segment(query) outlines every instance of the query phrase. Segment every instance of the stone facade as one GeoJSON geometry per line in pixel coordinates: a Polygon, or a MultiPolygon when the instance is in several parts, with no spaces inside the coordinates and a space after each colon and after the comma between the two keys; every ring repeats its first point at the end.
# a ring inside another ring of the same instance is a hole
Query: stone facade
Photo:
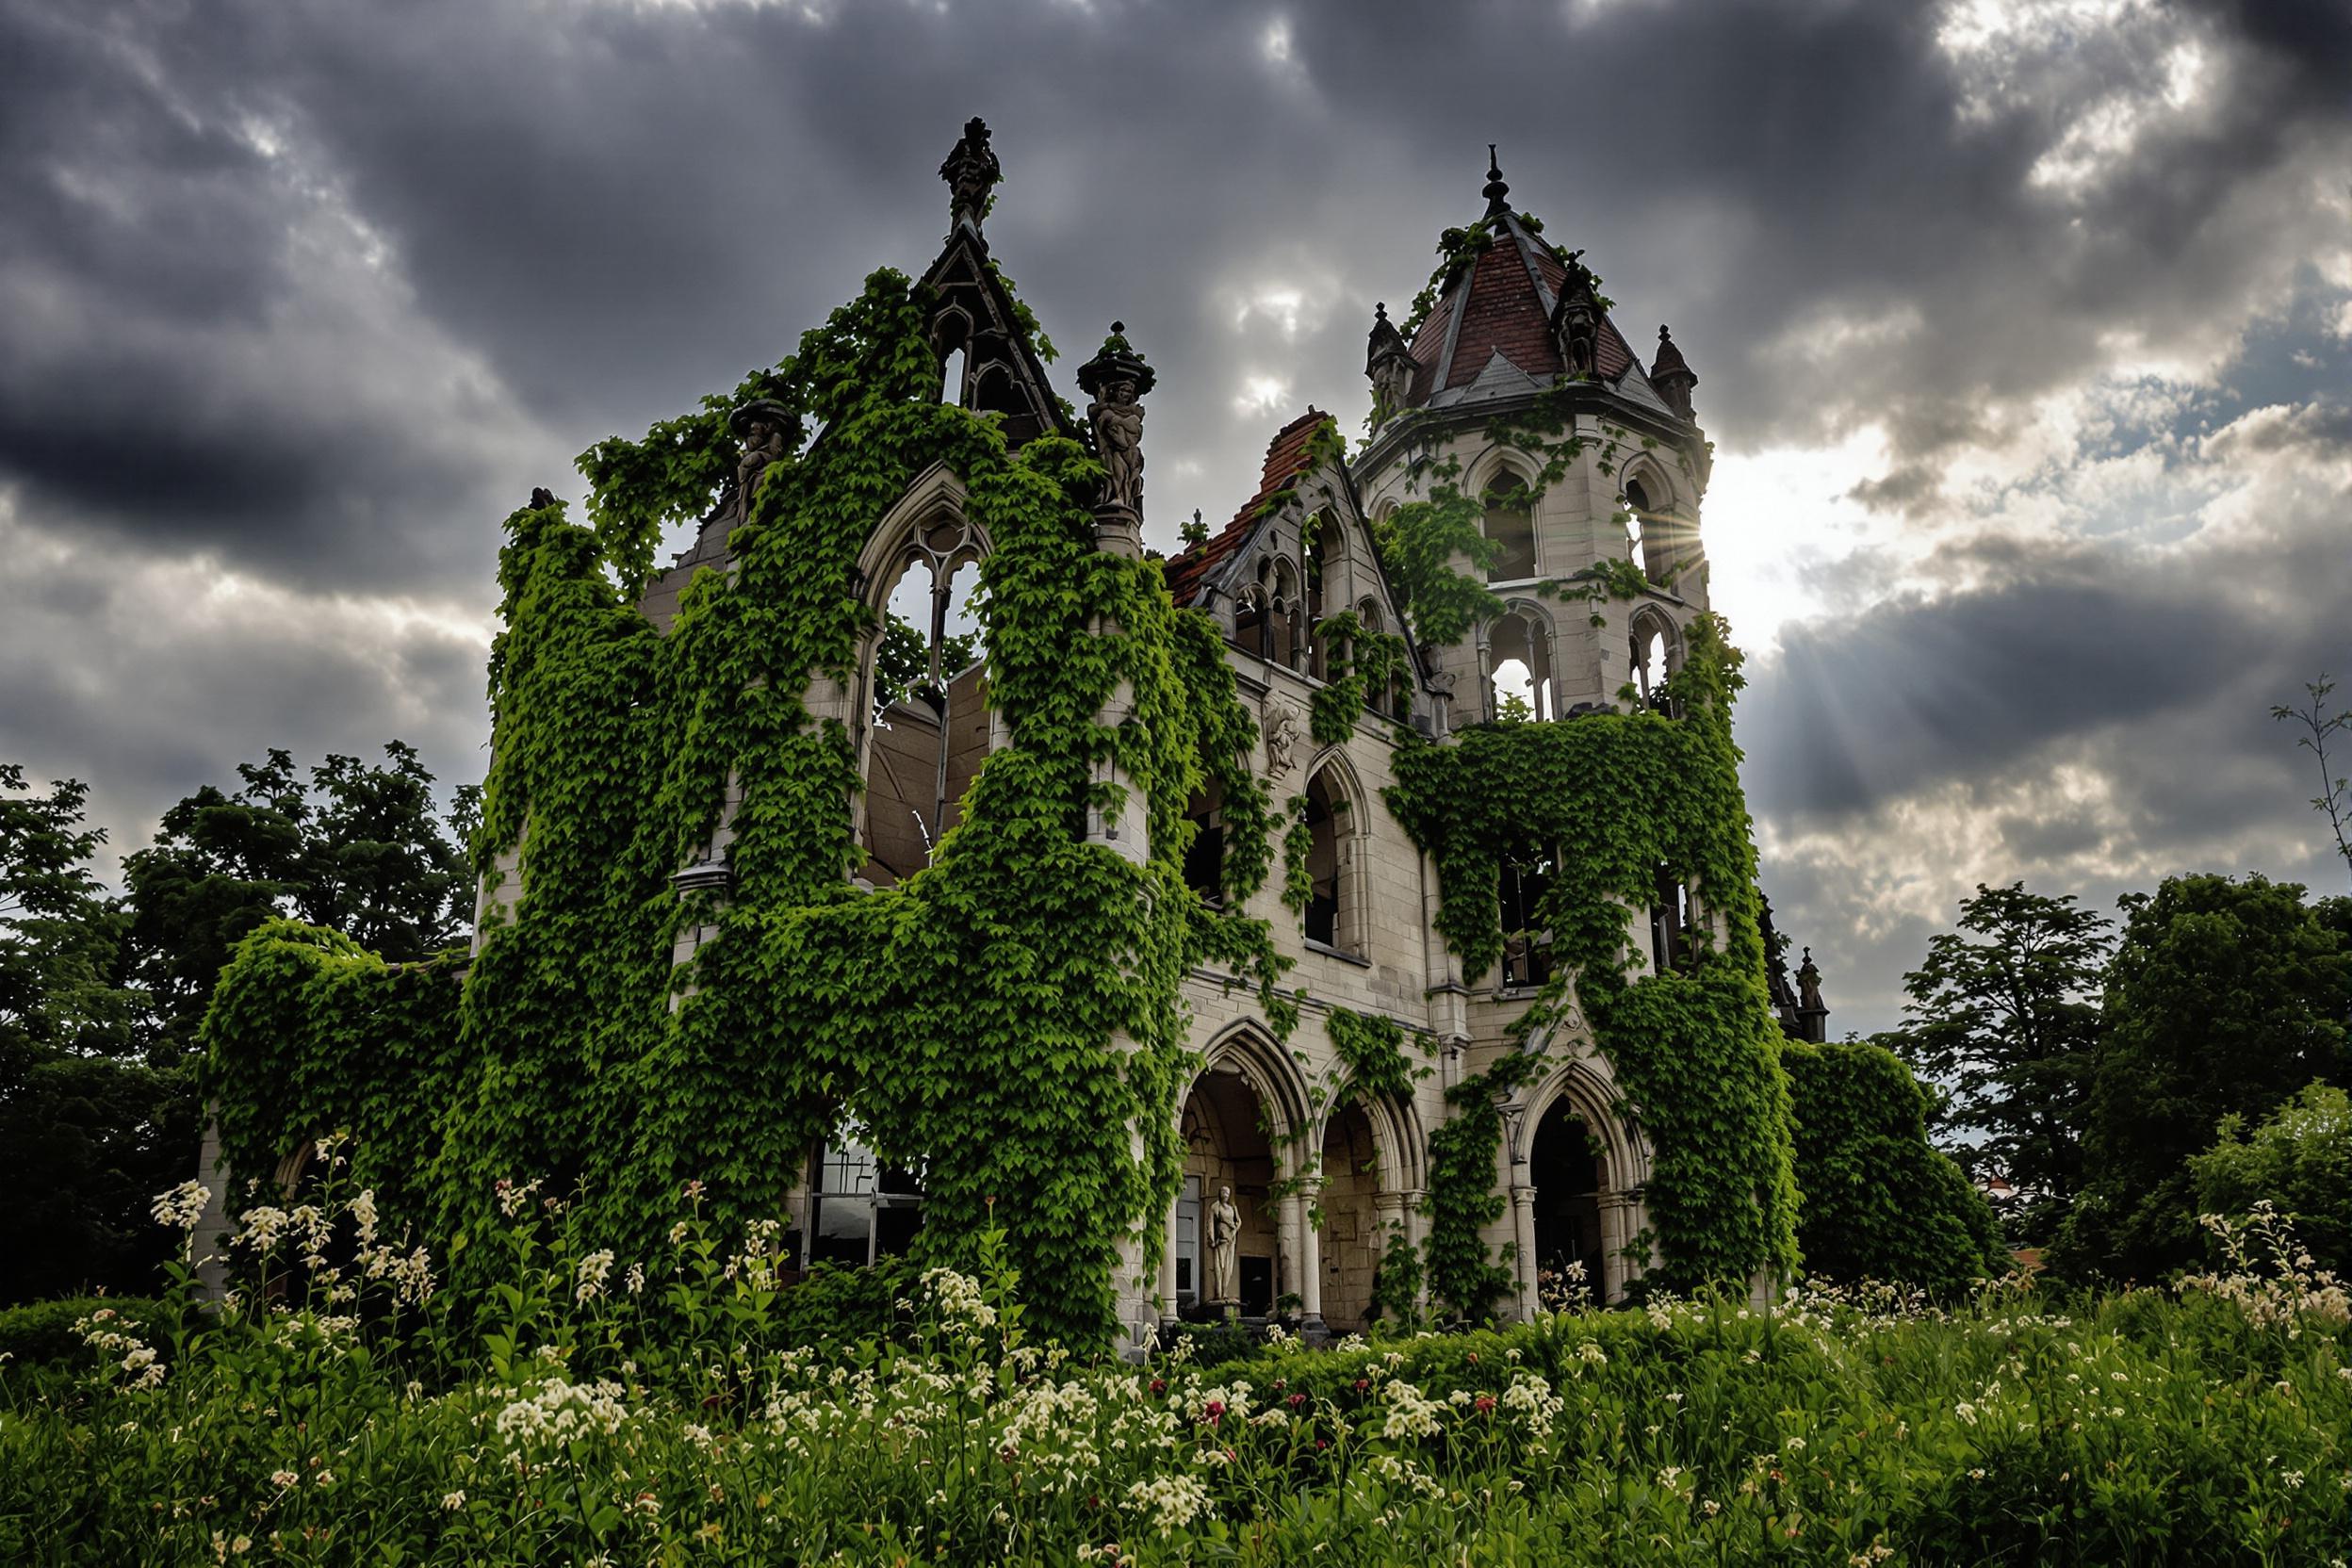
{"type": "MultiPolygon", "coordinates": [[[[1283,905],[1279,874],[1250,897],[1246,913],[1271,922],[1302,1016],[1289,1040],[1278,1041],[1239,977],[1203,969],[1185,981],[1199,1075],[1178,1103],[1186,1181],[1153,1279],[1132,1243],[1120,1310],[1138,1339],[1168,1318],[1226,1309],[1204,1298],[1206,1203],[1228,1185],[1241,1213],[1239,1309],[1298,1315],[1311,1329],[1361,1327],[1388,1238],[1424,1240],[1428,1133],[1446,1117],[1446,1090],[1519,1046],[1511,1031],[1543,977],[1543,939],[1519,939],[1496,972],[1465,974],[1434,930],[1435,873],[1381,803],[1403,731],[1433,739],[1508,711],[1561,723],[1589,709],[1645,701],[1679,662],[1688,627],[1707,609],[1707,564],[1698,528],[1708,458],[1689,400],[1696,379],[1675,349],[1657,386],[1596,302],[1580,264],[1531,233],[1490,169],[1484,248],[1449,278],[1410,338],[1377,310],[1367,368],[1379,427],[1351,461],[1315,409],[1276,432],[1256,487],[1229,524],[1164,564],[1171,595],[1221,626],[1241,694],[1262,716],[1258,767],[1278,808],[1300,800],[1313,825],[1313,895],[1303,915],[1283,905]],[[1499,559],[1484,575],[1510,612],[1448,647],[1415,645],[1374,544],[1374,522],[1425,491],[1432,464],[1457,464],[1462,493],[1494,499],[1484,515],[1499,559]],[[1310,722],[1330,658],[1317,627],[1343,611],[1371,629],[1408,634],[1408,669],[1342,743],[1317,744],[1310,722]],[[1394,1020],[1421,1075],[1407,1097],[1358,1095],[1326,1026],[1336,1008],[1394,1020]],[[1562,404],[1584,448],[1525,505],[1512,492],[1537,480],[1530,458],[1487,438],[1496,419],[1562,404]],[[1567,600],[1541,590],[1630,560],[1648,586],[1634,599],[1567,600]]],[[[931,668],[917,695],[876,703],[883,616],[908,573],[929,573],[940,607],[952,574],[989,550],[963,515],[956,476],[935,467],[876,522],[859,574],[878,623],[854,681],[820,678],[809,710],[845,720],[857,737],[867,787],[855,810],[876,886],[918,869],[995,743],[981,668],[931,668]]],[[[1642,1271],[1649,1149],[1624,1115],[1607,1059],[1573,1037],[1549,1042],[1557,1068],[1511,1094],[1494,1183],[1509,1203],[1485,1241],[1516,1261],[1511,1313],[1535,1309],[1543,1264],[1586,1262],[1596,1295],[1615,1298],[1642,1271]]],[[[1141,395],[1152,378],[1118,332],[1080,377],[1099,399],[1088,429],[1057,398],[988,259],[981,208],[959,186],[953,231],[929,271],[944,396],[999,416],[1015,443],[1050,432],[1122,444],[1097,516],[1102,548],[1141,548],[1141,395]]],[[[694,572],[727,568],[726,536],[742,506],[731,485],[697,541],[645,594],[645,612],[665,626],[694,572]]],[[[1700,889],[1688,907],[1625,910],[1632,949],[1649,954],[1649,934],[1708,917],[1700,889]]],[[[1131,857],[1147,853],[1139,808],[1089,825],[1089,837],[1131,857]]],[[[813,1149],[795,1216],[808,1229],[810,1190],[855,1163],[813,1149]]],[[[724,891],[727,828],[679,882],[724,891]]],[[[1217,801],[1194,803],[1213,869],[1217,801]]],[[[504,884],[484,893],[484,911],[517,895],[504,884]]],[[[950,158],[973,182],[996,168],[950,158]]],[[[983,126],[957,150],[987,152],[983,126]]]]}

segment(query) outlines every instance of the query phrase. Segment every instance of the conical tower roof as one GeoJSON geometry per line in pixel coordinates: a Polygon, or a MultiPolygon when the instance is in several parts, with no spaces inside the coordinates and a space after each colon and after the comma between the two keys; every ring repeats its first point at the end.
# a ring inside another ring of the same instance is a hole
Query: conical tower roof
{"type": "MultiPolygon", "coordinates": [[[[1434,296],[1411,336],[1411,352],[1417,368],[1406,401],[1408,407],[1449,408],[1525,395],[1550,385],[1567,370],[1554,320],[1562,293],[1572,289],[1582,270],[1542,237],[1528,219],[1511,207],[1497,161],[1491,156],[1484,195],[1487,209],[1474,225],[1447,231],[1440,245],[1450,260],[1432,282],[1434,296]]],[[[1598,316],[1592,345],[1592,377],[1625,397],[1671,416],[1673,413],[1649,385],[1639,360],[1606,314],[1598,316]]]]}

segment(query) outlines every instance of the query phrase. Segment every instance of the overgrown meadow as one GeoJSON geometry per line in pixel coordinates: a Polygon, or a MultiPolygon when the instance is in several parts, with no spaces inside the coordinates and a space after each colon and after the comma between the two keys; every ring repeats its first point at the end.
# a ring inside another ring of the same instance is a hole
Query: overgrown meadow
{"type": "MultiPolygon", "coordinates": [[[[311,1204],[247,1210],[233,1248],[240,1287],[225,1310],[198,1308],[184,1269],[162,1302],[82,1305],[55,1359],[20,1334],[18,1361],[0,1365],[0,1560],[28,1563],[2331,1563],[2352,1552],[2352,1311],[2275,1221],[2215,1227],[2230,1267],[2179,1287],[2059,1303],[2013,1279],[1947,1311],[1889,1290],[1795,1290],[1768,1312],[1728,1298],[1554,1315],[1496,1331],[1410,1332],[1318,1350],[1282,1338],[1231,1357],[1239,1335],[1191,1338],[1145,1365],[1077,1362],[1025,1333],[1020,1286],[992,1237],[978,1279],[943,1269],[831,1277],[780,1291],[777,1228],[722,1237],[699,1218],[691,1184],[662,1255],[630,1261],[574,1246],[564,1203],[525,1185],[500,1189],[501,1227],[463,1243],[497,1254],[499,1281],[477,1300],[436,1288],[445,1263],[394,1233],[368,1195],[330,1184],[311,1204]]],[[[158,1213],[191,1229],[203,1197],[191,1187],[158,1201],[158,1213]]]]}

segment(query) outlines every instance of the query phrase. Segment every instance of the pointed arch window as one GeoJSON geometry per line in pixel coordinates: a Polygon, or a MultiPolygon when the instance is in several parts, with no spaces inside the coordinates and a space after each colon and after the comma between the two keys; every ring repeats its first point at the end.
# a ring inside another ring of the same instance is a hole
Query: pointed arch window
{"type": "Polygon", "coordinates": [[[1525,482],[1516,475],[1505,474],[1489,482],[1483,494],[1485,536],[1496,548],[1486,577],[1490,582],[1518,581],[1535,578],[1538,568],[1531,497],[1525,482]]]}
{"type": "Polygon", "coordinates": [[[1516,608],[1492,624],[1488,632],[1489,719],[1547,719],[1555,716],[1548,628],[1537,611],[1516,608]]]}
{"type": "Polygon", "coordinates": [[[1529,845],[1506,858],[1500,870],[1498,890],[1504,940],[1500,983],[1507,988],[1541,987],[1552,976],[1552,939],[1541,913],[1558,870],[1552,851],[1529,845]]]}
{"type": "Polygon", "coordinates": [[[1672,620],[1651,609],[1637,612],[1631,623],[1629,644],[1629,683],[1634,687],[1639,704],[1648,710],[1678,716],[1679,707],[1671,694],[1670,679],[1681,665],[1679,635],[1672,620]]]}
{"type": "Polygon", "coordinates": [[[1671,588],[1674,575],[1674,552],[1672,541],[1673,526],[1671,520],[1660,514],[1650,485],[1639,479],[1627,481],[1624,492],[1630,557],[1653,586],[1671,588]]]}
{"type": "Polygon", "coordinates": [[[1688,883],[1669,863],[1661,862],[1656,867],[1654,901],[1651,911],[1651,940],[1655,973],[1688,972],[1695,967],[1697,935],[1693,906],[1688,883]]]}
{"type": "Polygon", "coordinates": [[[1311,838],[1307,864],[1311,888],[1304,914],[1304,934],[1310,941],[1348,956],[1361,957],[1364,950],[1364,909],[1356,878],[1360,859],[1355,841],[1361,830],[1350,795],[1340,776],[1329,766],[1315,775],[1306,793],[1306,822],[1311,838]]]}

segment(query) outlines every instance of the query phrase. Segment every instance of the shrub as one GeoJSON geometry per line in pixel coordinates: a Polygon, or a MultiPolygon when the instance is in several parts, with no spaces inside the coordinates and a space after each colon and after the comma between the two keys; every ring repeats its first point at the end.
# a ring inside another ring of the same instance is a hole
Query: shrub
{"type": "Polygon", "coordinates": [[[161,1316],[161,1307],[151,1298],[82,1297],[32,1302],[0,1311],[0,1355],[13,1370],[60,1364],[87,1362],[90,1350],[74,1325],[107,1308],[136,1330],[144,1331],[161,1316]]]}

